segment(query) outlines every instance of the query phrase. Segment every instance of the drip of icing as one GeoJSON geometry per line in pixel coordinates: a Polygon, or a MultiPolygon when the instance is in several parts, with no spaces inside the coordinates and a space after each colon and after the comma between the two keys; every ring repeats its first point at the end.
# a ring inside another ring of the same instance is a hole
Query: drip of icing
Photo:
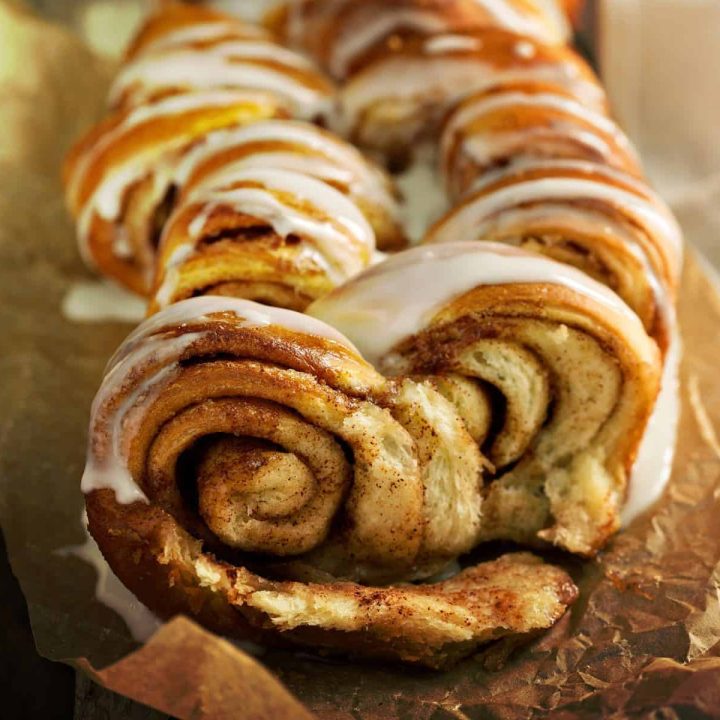
{"type": "Polygon", "coordinates": [[[329,112],[333,101],[327,88],[317,85],[315,71],[312,65],[299,55],[272,43],[234,41],[201,51],[185,50],[170,51],[157,56],[144,55],[137,61],[126,66],[116,79],[110,91],[110,103],[117,103],[127,91],[137,87],[146,95],[159,88],[188,87],[198,89],[229,87],[253,89],[277,93],[291,102],[297,115],[310,119],[329,112]],[[262,64],[262,60],[271,60],[277,67],[262,64]],[[306,77],[298,77],[298,73],[304,73],[306,77]]]}
{"type": "Polygon", "coordinates": [[[137,599],[120,581],[114,574],[104,558],[93,538],[87,533],[87,518],[83,512],[82,527],[86,535],[86,541],[81,545],[58,549],[57,554],[63,557],[74,556],[89,564],[95,569],[97,576],[95,590],[95,595],[97,600],[117,613],[125,623],[133,639],[141,643],[145,642],[162,626],[162,621],[137,599]]]}
{"type": "Polygon", "coordinates": [[[62,300],[61,311],[64,317],[71,322],[84,323],[94,323],[112,321],[118,321],[136,324],[142,320],[145,314],[146,302],[141,298],[116,285],[105,280],[75,281],[67,290],[62,300]]]}
{"type": "Polygon", "coordinates": [[[377,367],[382,368],[384,359],[399,343],[423,329],[435,314],[455,298],[479,286],[515,283],[548,283],[568,287],[602,305],[607,313],[612,314],[629,337],[646,336],[640,321],[625,303],[609,289],[572,267],[504,245],[493,243],[458,242],[434,246],[423,246],[409,250],[371,268],[310,306],[306,312],[337,328],[355,344],[366,359],[377,367]]]}
{"type": "Polygon", "coordinates": [[[521,58],[526,59],[530,59],[536,56],[537,51],[535,45],[529,42],[525,41],[518,41],[515,45],[513,50],[516,55],[521,58]]]}
{"type": "Polygon", "coordinates": [[[133,257],[133,250],[128,235],[127,229],[121,226],[114,235],[112,241],[112,250],[115,257],[128,260],[133,257]]]}
{"type": "Polygon", "coordinates": [[[403,202],[400,207],[400,218],[407,235],[411,242],[416,243],[420,241],[431,224],[441,216],[447,209],[447,202],[439,174],[435,171],[435,159],[431,148],[427,147],[417,152],[411,165],[401,174],[395,177],[395,182],[403,197],[403,202]]]}
{"type": "Polygon", "coordinates": [[[628,495],[622,514],[623,527],[628,525],[657,501],[663,493],[671,475],[680,413],[679,390],[679,364],[681,353],[681,340],[676,327],[672,334],[671,343],[665,358],[662,380],[662,386],[652,415],[648,424],[630,477],[628,495]]]}
{"type": "Polygon", "coordinates": [[[344,195],[322,181],[295,172],[268,168],[264,169],[249,169],[228,173],[226,179],[221,173],[214,177],[219,187],[224,179],[234,184],[245,182],[258,184],[262,187],[241,187],[207,190],[200,188],[190,193],[188,203],[201,202],[205,207],[189,225],[189,234],[196,240],[200,237],[209,216],[216,207],[223,205],[231,206],[237,211],[265,221],[282,237],[296,235],[306,239],[318,248],[327,262],[331,263],[331,279],[338,283],[364,269],[375,247],[374,233],[364,216],[353,202],[344,195]],[[298,207],[283,201],[283,195],[303,202],[298,207]]]}
{"type": "Polygon", "coordinates": [[[163,264],[164,277],[162,282],[155,294],[154,299],[160,308],[167,307],[172,301],[180,276],[179,268],[195,253],[195,246],[193,242],[187,242],[176,246],[163,264]]]}
{"type": "Polygon", "coordinates": [[[189,325],[213,324],[212,315],[231,314],[238,318],[238,327],[265,327],[276,325],[301,334],[323,338],[338,343],[356,355],[357,351],[350,341],[330,326],[311,317],[293,311],[265,306],[250,301],[227,297],[202,296],[178,302],[147,319],[131,333],[109,362],[103,382],[93,402],[91,414],[91,430],[87,461],[81,484],[83,493],[105,488],[113,490],[119,503],[148,502],[147,498],[130,474],[123,438],[132,435],[132,429],[140,420],[141,410],[154,400],[179,369],[179,361],[186,349],[212,331],[210,327],[168,336],[165,331],[181,329],[189,325]],[[100,414],[112,399],[122,393],[126,395],[109,420],[109,450],[105,458],[98,458],[93,435],[93,428],[100,414]],[[137,380],[137,371],[151,363],[155,368],[147,377],[137,380]]]}

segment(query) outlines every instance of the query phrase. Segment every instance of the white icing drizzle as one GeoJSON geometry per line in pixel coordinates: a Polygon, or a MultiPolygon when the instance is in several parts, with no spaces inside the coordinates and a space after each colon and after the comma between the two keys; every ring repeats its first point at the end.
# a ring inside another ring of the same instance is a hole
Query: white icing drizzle
{"type": "Polygon", "coordinates": [[[86,494],[94,490],[106,488],[113,489],[118,503],[148,502],[147,497],[129,473],[127,459],[127,449],[123,443],[123,433],[133,426],[133,410],[136,405],[149,403],[156,398],[164,381],[170,380],[176,368],[176,361],[185,349],[200,337],[198,333],[186,333],[171,339],[162,337],[152,338],[117,360],[115,364],[110,365],[92,405],[90,439],[87,460],[81,483],[81,491],[86,494]],[[116,396],[125,386],[128,390],[127,396],[114,413],[109,430],[110,449],[107,457],[100,461],[95,454],[93,444],[93,427],[96,417],[112,398],[116,396]],[[126,386],[133,370],[149,363],[159,364],[161,369],[147,379],[126,386]]]}
{"type": "Polygon", "coordinates": [[[318,250],[327,265],[328,274],[333,282],[340,283],[363,269],[369,262],[375,246],[374,233],[364,216],[350,199],[324,182],[296,172],[269,168],[252,168],[241,170],[229,169],[233,171],[214,175],[214,185],[211,189],[200,187],[192,191],[187,198],[187,204],[202,204],[203,208],[190,224],[188,230],[193,241],[199,241],[208,218],[217,207],[224,206],[265,221],[282,237],[296,235],[304,239],[318,250]],[[223,187],[223,183],[234,184],[243,182],[256,183],[262,187],[223,187]],[[301,206],[288,205],[282,195],[289,195],[295,200],[304,201],[301,206]]]}
{"type": "Polygon", "coordinates": [[[94,540],[86,530],[87,524],[87,515],[84,511],[81,524],[86,537],[84,544],[59,549],[55,552],[62,557],[73,556],[79,558],[93,567],[97,575],[95,589],[95,596],[98,601],[111,609],[122,618],[134,640],[144,643],[162,626],[162,621],[135,597],[114,574],[94,540]]]}
{"type": "Polygon", "coordinates": [[[63,297],[61,304],[61,311],[64,318],[72,322],[81,323],[97,323],[111,321],[118,321],[136,324],[142,320],[145,314],[146,301],[114,283],[104,280],[76,281],[70,286],[63,297]]]}
{"type": "Polygon", "coordinates": [[[261,27],[251,24],[243,25],[231,20],[218,20],[183,26],[165,33],[142,48],[140,54],[145,55],[180,47],[188,44],[218,40],[231,36],[239,37],[244,39],[267,40],[269,36],[261,27]]]}
{"type": "MultiPolygon", "coordinates": [[[[159,165],[158,158],[161,154],[183,146],[189,141],[185,133],[179,132],[166,142],[156,142],[144,149],[130,155],[125,163],[115,163],[106,170],[96,187],[79,212],[78,233],[80,248],[84,258],[91,264],[92,255],[88,246],[91,221],[96,214],[110,223],[119,219],[123,200],[128,188],[151,171],[160,174],[164,168],[159,165]]],[[[251,102],[261,104],[267,100],[267,95],[250,91],[224,90],[215,90],[171,97],[133,109],[119,125],[100,139],[84,156],[70,182],[69,195],[77,194],[80,183],[97,158],[105,149],[142,124],[149,124],[160,118],[176,116],[202,109],[208,110],[251,102]]]]}
{"type": "MultiPolygon", "coordinates": [[[[605,94],[595,83],[582,77],[575,66],[567,62],[536,62],[526,65],[519,61],[517,65],[495,66],[480,55],[455,55],[447,54],[395,55],[386,57],[372,64],[351,78],[340,91],[341,111],[340,124],[353,127],[367,109],[378,103],[384,102],[402,105],[414,102],[420,107],[425,103],[438,104],[438,98],[442,99],[441,105],[448,105],[471,93],[486,90],[497,84],[524,82],[554,83],[567,89],[588,106],[602,111],[605,104],[605,94]]],[[[449,36],[437,36],[432,43],[451,42],[442,39],[449,36]]]]}
{"type": "Polygon", "coordinates": [[[211,88],[207,89],[201,89],[194,93],[170,96],[132,109],[123,125],[130,126],[135,125],[153,120],[160,116],[174,115],[201,109],[208,105],[213,106],[231,105],[235,103],[252,102],[259,104],[267,101],[267,93],[250,89],[232,88],[211,88]]]}
{"type": "Polygon", "coordinates": [[[395,255],[385,262],[371,268],[328,295],[312,303],[306,312],[335,327],[352,341],[368,361],[382,369],[384,357],[402,341],[423,329],[436,313],[455,298],[479,286],[518,283],[547,283],[565,286],[601,304],[630,333],[637,333],[645,337],[645,332],[638,318],[616,294],[578,270],[543,257],[501,244],[457,242],[434,246],[423,246],[395,255]]]}
{"type": "Polygon", "coordinates": [[[180,278],[180,267],[195,253],[195,243],[191,241],[179,245],[175,248],[164,262],[163,267],[163,279],[153,298],[159,308],[164,308],[171,304],[180,278]]]}
{"type": "MultiPolygon", "coordinates": [[[[536,107],[542,109],[554,110],[586,123],[603,134],[612,137],[632,158],[637,159],[637,155],[629,140],[613,121],[605,115],[585,106],[573,98],[547,92],[535,93],[525,93],[521,91],[508,91],[500,94],[481,96],[465,105],[458,111],[453,114],[445,127],[441,141],[442,153],[446,156],[455,136],[481,117],[496,110],[517,107],[536,107]]],[[[497,144],[500,137],[512,138],[515,134],[528,132],[524,128],[516,131],[509,127],[501,132],[495,132],[483,142],[481,138],[467,137],[462,148],[469,152],[481,164],[488,163],[493,156],[498,154],[497,144]]],[[[576,137],[584,144],[592,145],[602,151],[605,156],[611,151],[602,138],[580,129],[575,125],[568,123],[557,124],[556,120],[550,133],[565,136],[576,137]]]]}
{"type": "Polygon", "coordinates": [[[263,305],[249,300],[222,296],[200,296],[180,301],[146,319],[129,335],[108,364],[108,370],[112,369],[131,346],[164,330],[186,325],[210,321],[212,315],[230,313],[243,320],[238,327],[267,327],[273,324],[298,333],[327,339],[342,345],[356,353],[356,349],[346,337],[333,327],[308,315],[287,309],[263,305]]]}
{"type": "Polygon", "coordinates": [[[128,235],[127,229],[121,226],[114,235],[112,241],[112,248],[114,256],[121,259],[129,259],[133,257],[133,250],[128,235]]]}
{"type": "Polygon", "coordinates": [[[136,103],[164,88],[208,89],[213,88],[240,88],[262,90],[275,93],[291,103],[295,115],[307,119],[329,114],[332,107],[332,98],[328,88],[316,84],[317,78],[321,77],[310,62],[298,54],[271,42],[247,41],[236,40],[226,42],[201,50],[171,50],[161,53],[143,55],[137,60],[126,65],[116,78],[110,92],[110,103],[116,103],[129,91],[136,103]],[[263,60],[270,60],[279,67],[262,64],[263,60]]]}
{"type": "Polygon", "coordinates": [[[439,174],[436,170],[436,163],[432,146],[426,146],[415,153],[411,164],[402,174],[395,176],[395,182],[403,197],[401,208],[401,220],[406,233],[411,242],[416,243],[422,239],[430,225],[440,217],[447,209],[448,205],[439,174]]]}
{"type": "MultiPolygon", "coordinates": [[[[398,213],[397,202],[390,192],[387,182],[378,169],[368,163],[356,149],[312,124],[289,120],[267,120],[239,127],[221,130],[210,134],[203,141],[192,148],[180,162],[175,172],[175,182],[181,186],[200,164],[219,152],[257,142],[268,142],[289,143],[308,150],[297,152],[286,149],[271,150],[267,148],[260,152],[254,152],[226,165],[228,178],[239,169],[251,167],[276,168],[299,172],[326,181],[335,182],[347,187],[351,193],[364,197],[381,206],[394,218],[398,213]]],[[[205,187],[217,185],[215,172],[201,183],[205,187]]]]}
{"type": "Polygon", "coordinates": [[[530,158],[514,164],[508,168],[501,168],[484,173],[473,186],[472,190],[478,190],[492,184],[501,179],[527,171],[576,171],[591,176],[600,176],[611,181],[616,181],[631,188],[638,195],[646,198],[657,206],[659,212],[663,213],[677,225],[673,215],[665,203],[649,186],[646,182],[625,172],[604,164],[599,164],[591,161],[576,159],[540,159],[530,158]]]}
{"type": "Polygon", "coordinates": [[[516,55],[521,58],[525,59],[529,59],[533,58],[536,54],[536,46],[529,42],[523,40],[516,42],[513,50],[516,55]]]}
{"type": "Polygon", "coordinates": [[[147,498],[130,474],[128,467],[127,442],[135,425],[139,422],[142,409],[155,398],[178,371],[178,362],[184,351],[211,331],[211,327],[168,336],[167,331],[181,329],[192,324],[214,324],[213,314],[235,314],[238,327],[265,327],[276,325],[298,333],[328,339],[358,354],[351,342],[333,328],[318,320],[293,311],[265,306],[250,301],[227,297],[202,296],[178,302],[147,319],[131,333],[109,362],[103,382],[93,402],[91,414],[90,437],[87,461],[81,484],[83,493],[105,488],[113,490],[118,503],[147,502],[147,498]],[[107,422],[108,446],[102,458],[98,458],[96,445],[101,439],[93,437],[96,423],[107,422]],[[127,395],[109,420],[102,417],[112,399],[123,392],[127,395]],[[154,370],[138,381],[136,372],[151,363],[154,370]]]}
{"type": "Polygon", "coordinates": [[[514,209],[522,213],[522,206],[543,203],[549,216],[556,214],[563,204],[584,200],[606,202],[620,209],[640,225],[647,228],[653,236],[664,242],[668,249],[678,258],[682,255],[682,234],[675,220],[666,209],[645,197],[616,186],[584,178],[541,177],[529,180],[523,180],[497,189],[485,195],[472,196],[448,214],[446,218],[434,228],[428,240],[432,242],[453,241],[458,238],[469,239],[481,239],[488,220],[500,213],[514,209]]]}
{"type": "Polygon", "coordinates": [[[483,44],[483,40],[477,37],[465,35],[444,34],[430,37],[424,42],[423,47],[424,52],[431,55],[458,52],[469,52],[482,50],[483,44]]]}
{"type": "Polygon", "coordinates": [[[647,426],[629,481],[628,496],[622,512],[623,526],[627,526],[659,499],[668,483],[672,470],[680,412],[679,383],[679,365],[681,353],[681,342],[678,330],[673,328],[670,345],[665,357],[661,389],[652,415],[647,426]]]}

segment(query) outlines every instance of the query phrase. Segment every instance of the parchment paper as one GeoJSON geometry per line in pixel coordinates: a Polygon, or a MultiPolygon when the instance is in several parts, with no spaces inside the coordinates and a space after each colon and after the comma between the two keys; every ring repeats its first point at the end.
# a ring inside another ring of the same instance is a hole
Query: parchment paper
{"type": "MultiPolygon", "coordinates": [[[[142,651],[116,663],[136,647],[118,616],[93,599],[94,570],[77,559],[56,555],[57,548],[81,543],[79,490],[89,406],[105,362],[130,327],[122,324],[76,325],[63,319],[58,306],[70,282],[86,276],[75,249],[72,227],[63,210],[58,174],[61,158],[71,139],[98,114],[109,69],[68,35],[0,4],[0,178],[0,517],[13,567],[27,598],[38,651],[51,659],[87,658],[94,668],[113,667],[92,676],[115,690],[180,718],[241,717],[253,707],[251,717],[309,717],[254,660],[185,619],[170,622],[142,651]]],[[[720,717],[720,442],[720,386],[716,356],[720,334],[720,297],[693,256],[687,261],[680,307],[685,353],[682,369],[682,421],[673,479],[659,507],[618,536],[596,562],[583,564],[558,556],[581,586],[581,600],[554,630],[519,648],[499,645],[443,674],[398,667],[331,661],[285,652],[266,652],[258,659],[309,709],[321,718],[467,718],[574,717],[720,717]]]]}

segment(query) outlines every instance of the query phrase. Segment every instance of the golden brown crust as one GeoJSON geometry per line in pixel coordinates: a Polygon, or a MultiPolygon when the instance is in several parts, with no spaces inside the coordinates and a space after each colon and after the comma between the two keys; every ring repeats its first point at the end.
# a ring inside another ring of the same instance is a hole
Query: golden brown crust
{"type": "Polygon", "coordinates": [[[180,613],[190,615],[209,628],[226,635],[271,644],[292,645],[322,651],[402,661],[441,668],[472,653],[480,645],[504,636],[530,633],[554,624],[577,597],[577,590],[567,573],[528,554],[509,555],[468,569],[451,580],[430,585],[406,585],[395,587],[371,587],[340,581],[322,585],[269,580],[201,553],[198,545],[161,510],[144,504],[118,505],[110,491],[96,491],[87,496],[89,528],[118,577],[148,606],[164,618],[180,613]],[[287,604],[295,605],[288,613],[287,604]]]}

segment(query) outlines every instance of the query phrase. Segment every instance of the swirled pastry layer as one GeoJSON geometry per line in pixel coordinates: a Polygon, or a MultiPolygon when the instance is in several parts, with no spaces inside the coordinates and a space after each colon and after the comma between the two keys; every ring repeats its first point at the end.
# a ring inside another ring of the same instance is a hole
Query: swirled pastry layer
{"type": "Polygon", "coordinates": [[[326,293],[369,265],[375,249],[375,236],[365,217],[351,200],[327,183],[294,171],[250,167],[217,174],[207,183],[201,183],[190,190],[165,227],[158,254],[158,269],[151,311],[187,297],[200,294],[220,294],[244,297],[273,305],[302,310],[309,301],[326,293]]]}
{"type": "Polygon", "coordinates": [[[487,173],[510,165],[515,166],[534,160],[586,160],[640,175],[639,161],[631,143],[614,122],[603,113],[587,107],[566,90],[553,84],[516,82],[501,84],[467,97],[454,108],[444,123],[440,142],[442,171],[451,197],[456,200],[469,190],[487,173]]]}
{"type": "Polygon", "coordinates": [[[115,572],[149,607],[164,615],[183,611],[224,632],[438,665],[472,651],[479,643],[510,633],[527,632],[553,623],[576,595],[568,576],[524,554],[470,568],[448,581],[408,586],[397,583],[431,575],[476,544],[480,531],[482,456],[451,403],[427,380],[404,378],[386,380],[361,358],[349,341],[330,327],[310,317],[232,298],[204,297],[180,302],[149,319],[128,338],[111,362],[93,406],[88,462],[83,480],[90,529],[115,572]]]}
{"type": "Polygon", "coordinates": [[[490,243],[451,243],[435,247],[420,247],[400,254],[366,272],[308,308],[310,313],[339,329],[356,344],[365,357],[386,373],[427,375],[444,381],[458,375],[471,385],[444,391],[455,402],[469,429],[494,466],[494,478],[485,491],[480,537],[511,539],[528,544],[542,539],[581,554],[593,554],[619,526],[619,514],[626,495],[628,475],[658,392],[662,367],[659,352],[635,314],[613,293],[577,270],[517,249],[490,243]]]}

